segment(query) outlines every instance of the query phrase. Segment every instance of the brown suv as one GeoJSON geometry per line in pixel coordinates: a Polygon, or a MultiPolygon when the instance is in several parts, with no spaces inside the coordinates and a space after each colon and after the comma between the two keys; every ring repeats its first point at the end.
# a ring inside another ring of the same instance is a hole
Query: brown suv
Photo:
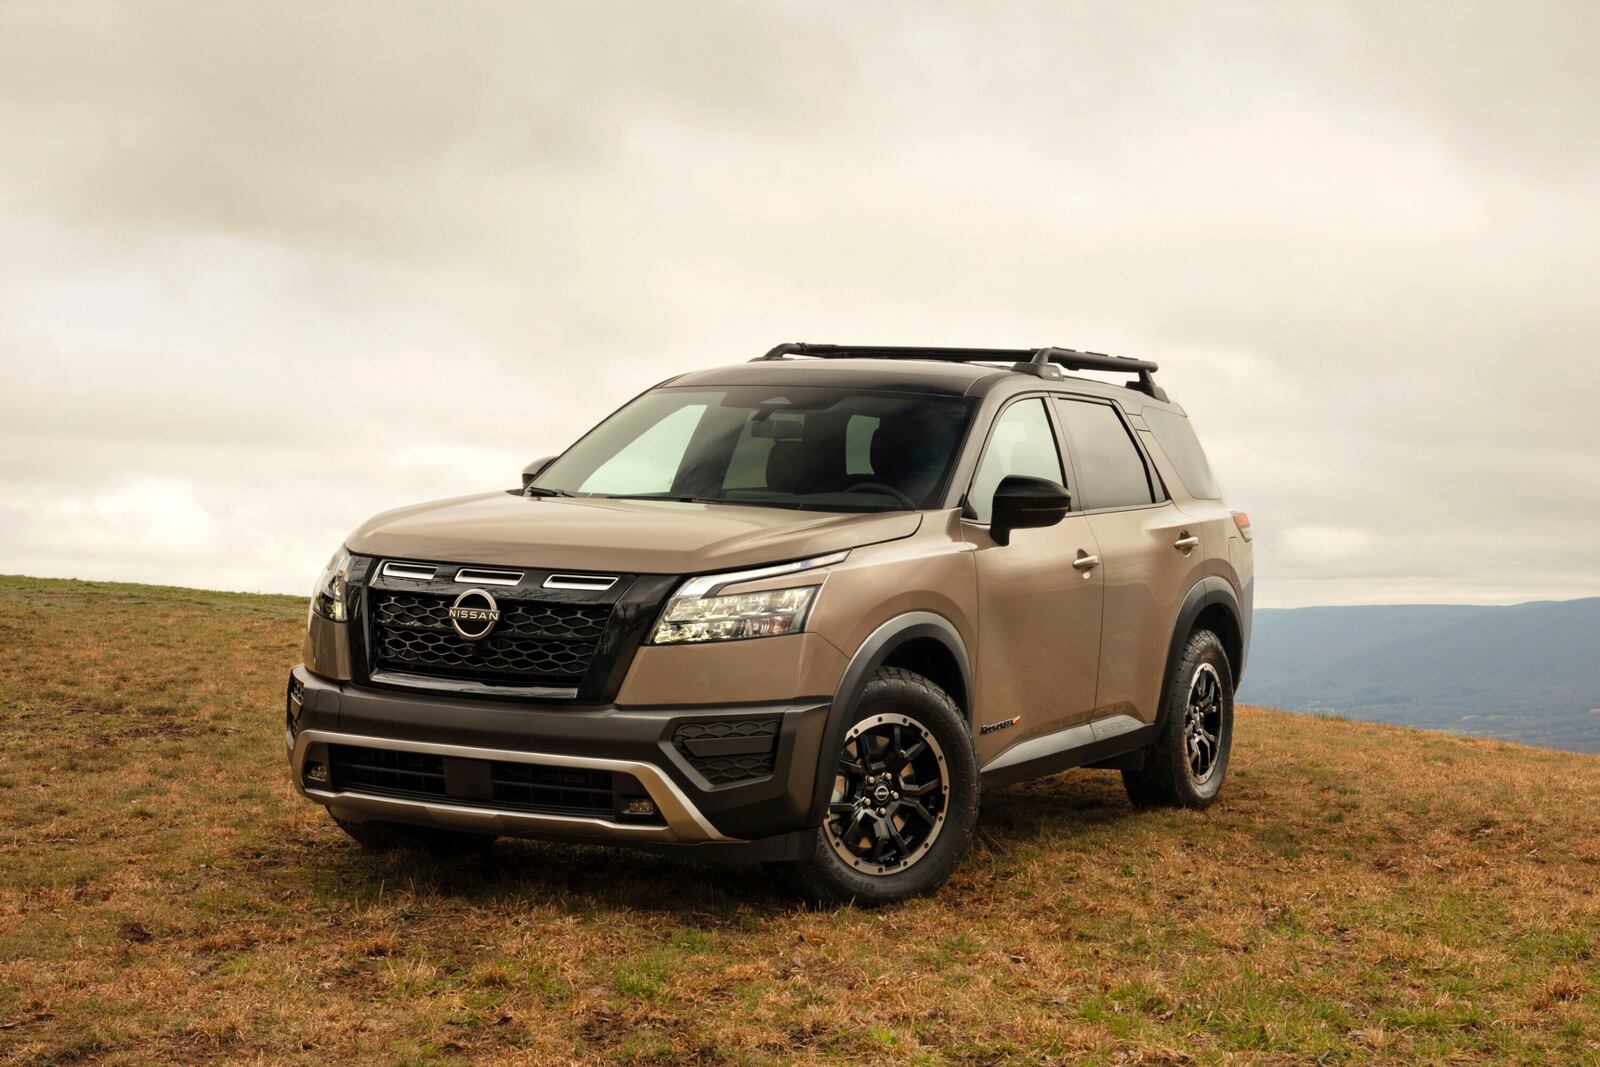
{"type": "Polygon", "coordinates": [[[968,846],[983,789],[1080,766],[1118,769],[1135,804],[1209,805],[1227,774],[1234,691],[1248,646],[1253,569],[1249,520],[1225,506],[1189,420],[1152,380],[1155,364],[1075,351],[784,345],[747,364],[675,377],[635,398],[558,457],[529,465],[521,487],[399,509],[364,523],[333,558],[313,593],[305,651],[288,684],[286,736],[294,784],[363,845],[463,849],[505,835],[689,849],[693,854],[779,863],[811,895],[871,902],[899,899],[942,883],[968,846]],[[1127,373],[1125,386],[1066,376],[1084,370],[1127,373]]]}

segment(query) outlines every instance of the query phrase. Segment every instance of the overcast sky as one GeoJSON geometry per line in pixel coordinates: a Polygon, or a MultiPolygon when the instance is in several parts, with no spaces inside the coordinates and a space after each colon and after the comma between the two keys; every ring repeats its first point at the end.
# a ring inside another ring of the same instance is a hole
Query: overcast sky
{"type": "Polygon", "coordinates": [[[1257,533],[1258,604],[1509,601],[1600,594],[1600,6],[1592,4],[777,4],[24,4],[0,0],[0,571],[303,593],[333,547],[370,513],[403,503],[514,484],[525,461],[558,450],[635,391],[678,371],[744,360],[783,340],[1078,347],[1159,360],[1162,382],[1193,416],[1233,506],[1249,510],[1257,533]]]}

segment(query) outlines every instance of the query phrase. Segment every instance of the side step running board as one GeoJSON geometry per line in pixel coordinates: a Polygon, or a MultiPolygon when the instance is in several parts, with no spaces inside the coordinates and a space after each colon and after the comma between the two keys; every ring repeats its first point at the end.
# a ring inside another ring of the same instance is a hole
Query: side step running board
{"type": "Polygon", "coordinates": [[[1058,770],[1062,770],[1147,745],[1156,728],[1130,716],[1120,714],[1081,724],[1053,733],[1021,742],[1007,749],[983,766],[980,771],[985,784],[1000,784],[1058,770]]]}

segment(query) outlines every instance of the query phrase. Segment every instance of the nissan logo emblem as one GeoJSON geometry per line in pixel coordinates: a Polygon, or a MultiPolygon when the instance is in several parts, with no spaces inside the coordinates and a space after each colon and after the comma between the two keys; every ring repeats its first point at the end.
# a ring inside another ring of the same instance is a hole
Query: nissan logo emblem
{"type": "Polygon", "coordinates": [[[479,641],[488,636],[495,628],[501,615],[494,597],[485,590],[474,588],[461,593],[448,610],[448,616],[455,631],[467,641],[479,641]]]}

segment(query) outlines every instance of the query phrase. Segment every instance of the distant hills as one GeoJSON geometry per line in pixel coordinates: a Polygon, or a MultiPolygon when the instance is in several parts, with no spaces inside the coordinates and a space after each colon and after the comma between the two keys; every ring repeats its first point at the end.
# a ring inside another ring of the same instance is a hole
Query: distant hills
{"type": "Polygon", "coordinates": [[[1245,680],[1238,698],[1243,702],[1491,737],[1565,750],[1600,753],[1600,597],[1504,606],[1402,606],[1324,607],[1256,611],[1245,680]]]}

